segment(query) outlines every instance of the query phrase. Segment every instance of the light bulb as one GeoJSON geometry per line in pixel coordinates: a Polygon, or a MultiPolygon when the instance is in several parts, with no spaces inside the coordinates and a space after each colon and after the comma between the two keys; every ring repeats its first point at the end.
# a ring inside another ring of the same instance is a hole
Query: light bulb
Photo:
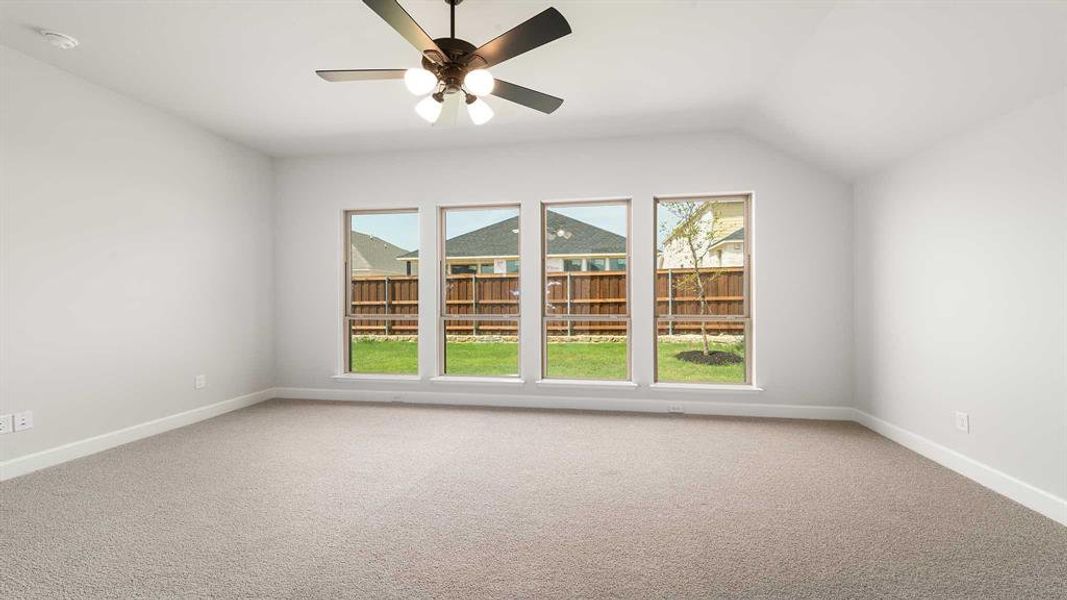
{"type": "Polygon", "coordinates": [[[426,97],[415,106],[415,110],[418,115],[429,123],[435,123],[438,119],[442,111],[442,103],[437,101],[432,95],[426,97]]]}
{"type": "Polygon", "coordinates": [[[420,68],[412,68],[406,70],[404,76],[404,81],[407,88],[413,95],[423,95],[432,91],[437,86],[437,77],[430,71],[420,68]]]}
{"type": "Polygon", "coordinates": [[[475,125],[481,125],[493,118],[494,112],[490,106],[482,99],[478,99],[467,105],[468,114],[475,125]]]}
{"type": "Polygon", "coordinates": [[[467,92],[476,96],[483,96],[491,94],[495,84],[495,80],[489,71],[485,69],[474,69],[465,74],[463,85],[467,92]]]}

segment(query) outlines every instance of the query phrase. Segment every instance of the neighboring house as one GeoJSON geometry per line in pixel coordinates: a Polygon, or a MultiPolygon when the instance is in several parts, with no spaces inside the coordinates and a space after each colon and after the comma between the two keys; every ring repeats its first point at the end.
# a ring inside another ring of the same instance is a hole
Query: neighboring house
{"type": "MultiPolygon", "coordinates": [[[[618,271],[626,269],[627,242],[625,237],[576,219],[549,210],[546,214],[547,243],[546,270],[550,272],[577,271],[618,271]]],[[[492,273],[513,273],[519,270],[518,243],[518,216],[452,238],[446,241],[447,251],[446,262],[449,274],[492,273]]],[[[415,251],[397,258],[407,263],[407,269],[415,272],[419,253],[415,251]]]]}
{"type": "Polygon", "coordinates": [[[397,261],[398,257],[408,253],[408,251],[382,239],[356,231],[351,231],[351,249],[350,264],[353,276],[369,276],[402,275],[411,274],[406,272],[404,264],[397,261]]]}
{"type": "MultiPolygon", "coordinates": [[[[697,216],[701,221],[700,229],[703,235],[698,239],[693,240],[699,260],[699,267],[705,268],[724,267],[739,267],[744,265],[744,205],[740,202],[707,203],[697,216]]],[[[679,236],[676,229],[663,242],[657,257],[657,269],[669,269],[693,268],[692,254],[687,240],[679,236]]]]}

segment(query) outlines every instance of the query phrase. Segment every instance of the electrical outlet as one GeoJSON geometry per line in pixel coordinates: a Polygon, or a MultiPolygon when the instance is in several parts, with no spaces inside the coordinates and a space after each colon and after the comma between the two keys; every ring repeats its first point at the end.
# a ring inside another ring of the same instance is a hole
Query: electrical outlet
{"type": "Polygon", "coordinates": [[[955,423],[956,429],[965,433],[969,433],[969,414],[965,412],[961,412],[957,411],[955,414],[955,423]]]}
{"type": "Polygon", "coordinates": [[[684,414],[684,411],[681,405],[672,404],[667,406],[667,412],[671,413],[680,414],[684,414]]]}
{"type": "Polygon", "coordinates": [[[205,388],[207,384],[206,375],[201,374],[194,377],[194,389],[201,389],[205,388]]]}
{"type": "Polygon", "coordinates": [[[13,415],[9,414],[0,415],[0,434],[7,434],[13,432],[13,415]]]}
{"type": "Polygon", "coordinates": [[[13,419],[14,423],[13,430],[17,432],[32,428],[34,424],[32,411],[25,411],[13,414],[13,419]]]}

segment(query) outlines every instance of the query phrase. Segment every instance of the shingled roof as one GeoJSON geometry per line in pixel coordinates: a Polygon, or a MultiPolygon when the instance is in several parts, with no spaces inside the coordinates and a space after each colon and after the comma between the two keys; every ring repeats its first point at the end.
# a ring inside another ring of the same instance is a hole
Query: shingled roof
{"type": "Polygon", "coordinates": [[[352,252],[351,257],[351,269],[355,272],[363,272],[368,271],[375,272],[405,274],[405,267],[395,259],[408,252],[404,249],[380,238],[352,230],[351,235],[352,252]]]}
{"type": "MultiPolygon", "coordinates": [[[[569,238],[559,235],[548,241],[548,255],[577,255],[622,254],[626,253],[626,237],[550,210],[547,213],[547,230],[553,233],[562,230],[571,234],[569,238]]],[[[447,240],[447,258],[481,256],[516,256],[518,249],[517,245],[519,221],[517,216],[458,236],[447,240]]],[[[418,250],[398,257],[402,260],[418,258],[418,250]]]]}
{"type": "Polygon", "coordinates": [[[730,234],[714,242],[712,246],[715,246],[723,243],[736,241],[740,242],[744,242],[744,229],[743,227],[734,231],[730,234]]]}

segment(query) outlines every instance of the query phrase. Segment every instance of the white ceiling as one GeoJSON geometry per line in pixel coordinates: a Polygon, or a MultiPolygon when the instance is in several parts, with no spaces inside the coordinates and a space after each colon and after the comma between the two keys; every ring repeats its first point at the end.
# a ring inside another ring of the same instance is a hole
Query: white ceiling
{"type": "MultiPolygon", "coordinates": [[[[414,99],[399,81],[326,84],[313,74],[320,68],[404,68],[418,64],[418,54],[360,1],[130,1],[26,2],[0,2],[0,42],[109,88],[173,112],[222,135],[276,156],[718,129],[741,129],[848,177],[867,172],[972,125],[1063,87],[1067,77],[1067,2],[750,2],[598,0],[467,0],[458,8],[457,35],[479,45],[549,6],[558,7],[575,33],[492,69],[501,78],[565,98],[565,105],[551,117],[491,97],[498,117],[484,127],[473,127],[464,115],[451,127],[429,127],[413,113],[414,99]],[[37,28],[55,29],[78,38],[82,44],[71,52],[54,49],[36,35],[37,28]]],[[[433,38],[447,35],[448,11],[443,0],[400,0],[433,38]]]]}

